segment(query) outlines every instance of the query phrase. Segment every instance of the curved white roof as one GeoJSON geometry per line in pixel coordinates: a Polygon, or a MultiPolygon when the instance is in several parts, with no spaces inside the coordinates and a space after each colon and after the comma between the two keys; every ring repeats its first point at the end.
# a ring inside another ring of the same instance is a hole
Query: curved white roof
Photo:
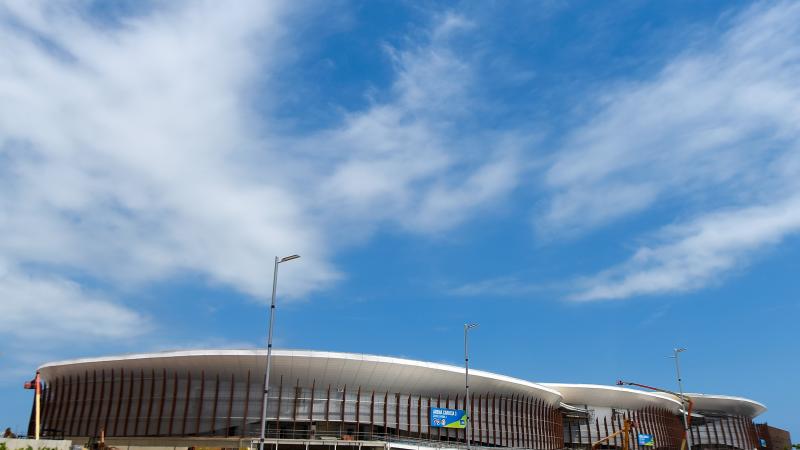
{"type": "MultiPolygon", "coordinates": [[[[286,384],[300,383],[307,386],[314,382],[321,386],[360,386],[365,389],[388,392],[414,393],[424,395],[463,394],[464,378],[464,367],[399,358],[362,354],[299,350],[273,350],[273,377],[283,376],[286,384]]],[[[87,370],[115,369],[136,370],[204,370],[222,375],[233,373],[240,374],[250,370],[253,378],[263,377],[266,350],[190,350],[78,359],[48,363],[39,368],[44,379],[87,370]]],[[[486,393],[527,395],[541,399],[552,405],[562,402],[568,404],[633,409],[649,406],[661,407],[677,413],[681,406],[678,400],[669,395],[615,386],[584,384],[538,383],[480,370],[470,370],[470,389],[477,394],[486,393]]],[[[719,412],[754,417],[767,410],[760,402],[740,397],[700,394],[686,394],[692,396],[697,412],[719,412]]]]}
{"type": "MultiPolygon", "coordinates": [[[[272,369],[273,380],[281,374],[288,385],[298,382],[309,387],[314,382],[322,386],[359,386],[363,388],[389,392],[403,392],[430,395],[448,394],[463,395],[464,381],[464,368],[450,365],[374,355],[317,351],[273,350],[272,369]]],[[[49,363],[39,367],[44,379],[87,369],[101,369],[122,368],[126,370],[155,369],[206,371],[223,374],[234,372],[238,374],[251,370],[253,377],[263,377],[266,350],[192,350],[80,359],[49,363]]],[[[470,370],[470,389],[476,394],[487,392],[510,395],[514,394],[533,396],[556,406],[561,400],[561,395],[553,389],[524,380],[479,370],[470,370]]]]}
{"type": "Polygon", "coordinates": [[[694,408],[697,412],[722,412],[728,414],[733,414],[751,417],[755,417],[763,413],[767,410],[766,406],[757,401],[741,397],[720,395],[716,395],[692,393],[685,394],[692,399],[694,408]]]}
{"type": "Polygon", "coordinates": [[[583,405],[632,409],[637,409],[649,406],[664,408],[676,413],[680,410],[681,404],[678,400],[670,396],[627,388],[615,386],[584,384],[542,383],[542,385],[552,388],[561,393],[565,403],[579,406],[583,405]]]}

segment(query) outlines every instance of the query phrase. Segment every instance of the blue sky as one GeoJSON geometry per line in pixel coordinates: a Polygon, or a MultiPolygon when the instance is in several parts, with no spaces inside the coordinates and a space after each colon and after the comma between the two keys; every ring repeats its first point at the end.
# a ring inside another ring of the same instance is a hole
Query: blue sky
{"type": "Polygon", "coordinates": [[[73,357],[184,348],[263,347],[273,255],[302,254],[281,269],[276,339],[279,347],[373,353],[460,364],[462,323],[480,322],[471,342],[474,366],[531,380],[612,384],[618,377],[674,388],[671,348],[688,347],[682,358],[686,390],[751,397],[769,406],[762,420],[800,435],[797,416],[800,295],[796,259],[800,252],[800,10],[796,3],[692,2],[462,2],[106,2],[8,2],[0,5],[0,265],[0,389],[2,426],[25,427],[31,399],[21,385],[42,362],[73,357]]]}

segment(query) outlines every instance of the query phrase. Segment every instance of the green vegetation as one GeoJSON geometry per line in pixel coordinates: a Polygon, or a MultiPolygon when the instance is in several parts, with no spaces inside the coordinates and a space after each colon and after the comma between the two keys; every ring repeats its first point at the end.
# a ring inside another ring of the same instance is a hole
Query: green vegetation
{"type": "MultiPolygon", "coordinates": [[[[29,445],[23,449],[22,447],[16,448],[9,448],[8,444],[5,442],[0,442],[0,450],[34,450],[33,447],[29,445]]],[[[37,447],[37,449],[35,450],[59,450],[55,447],[37,447]]]]}

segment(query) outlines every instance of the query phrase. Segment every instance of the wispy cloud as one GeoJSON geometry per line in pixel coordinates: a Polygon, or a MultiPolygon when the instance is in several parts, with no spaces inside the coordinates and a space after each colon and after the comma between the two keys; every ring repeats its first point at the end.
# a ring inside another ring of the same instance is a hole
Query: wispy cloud
{"type": "Polygon", "coordinates": [[[547,174],[546,184],[554,194],[549,208],[539,221],[542,228],[591,228],[642,210],[661,200],[717,189],[717,195],[734,188],[734,194],[766,187],[776,169],[771,163],[794,151],[797,135],[798,97],[800,90],[795,82],[799,69],[797,47],[799,7],[791,2],[748,9],[742,13],[717,45],[678,56],[655,79],[644,82],[632,82],[595,99],[604,106],[587,123],[570,134],[547,174]]]}
{"type": "Polygon", "coordinates": [[[464,284],[447,290],[448,294],[458,296],[470,297],[479,296],[492,298],[513,297],[519,297],[542,292],[546,287],[528,282],[516,277],[497,277],[464,284]]]}
{"type": "Polygon", "coordinates": [[[66,335],[77,335],[103,339],[133,336],[144,333],[150,328],[148,321],[143,316],[127,307],[114,304],[101,295],[87,291],[78,284],[66,279],[49,276],[33,276],[20,273],[13,269],[0,269],[0,295],[4,325],[0,330],[0,335],[10,335],[16,340],[32,343],[39,340],[57,340],[66,335]]]}
{"type": "MultiPolygon", "coordinates": [[[[473,25],[457,13],[432,17],[430,26],[396,46],[385,45],[386,62],[395,72],[386,92],[361,110],[345,111],[339,121],[310,132],[289,132],[271,106],[255,108],[257,103],[279,104],[284,93],[273,84],[269,75],[294,62],[295,38],[285,31],[305,11],[290,3],[239,2],[231,6],[206,2],[140,6],[136,13],[107,23],[87,12],[85,3],[65,1],[55,4],[31,2],[0,5],[0,60],[0,100],[0,262],[6,270],[0,277],[0,306],[22,324],[46,321],[51,332],[82,343],[137,335],[148,329],[148,320],[136,304],[123,305],[114,298],[117,288],[134,289],[188,273],[255,297],[267,295],[271,284],[264,271],[272,254],[301,253],[302,270],[287,270],[281,280],[288,296],[301,297],[326,287],[342,276],[330,261],[336,252],[386,225],[423,235],[442,232],[458,225],[515,189],[518,178],[516,155],[525,138],[508,132],[466,136],[456,123],[474,107],[472,65],[451,49],[451,41],[473,25]],[[112,317],[107,325],[76,334],[99,314],[112,317]],[[103,292],[92,285],[112,286],[103,292]]],[[[12,330],[15,340],[25,336],[12,330]]]]}
{"type": "Polygon", "coordinates": [[[624,298],[639,295],[683,291],[700,288],[714,281],[731,269],[747,263],[753,253],[798,230],[794,211],[800,190],[800,87],[796,80],[800,79],[800,6],[789,2],[756,6],[738,14],[723,37],[707,39],[711,44],[697,45],[673,60],[652,80],[624,85],[597,98],[602,106],[588,122],[571,133],[546,174],[546,184],[552,195],[547,209],[536,221],[541,232],[552,235],[583,233],[600,226],[668,204],[681,203],[684,219],[655,234],[652,243],[648,237],[628,262],[586,279],[574,298],[585,299],[624,298]]]}
{"type": "Polygon", "coordinates": [[[450,41],[460,32],[471,26],[470,22],[455,14],[445,14],[419,43],[403,49],[385,47],[396,72],[396,80],[389,89],[392,95],[388,101],[372,103],[366,110],[348,114],[341,125],[298,143],[312,149],[307,152],[324,157],[330,163],[318,175],[321,181],[313,196],[328,225],[346,223],[351,231],[368,231],[382,224],[396,225],[410,232],[423,234],[440,232],[454,227],[514,189],[518,183],[519,173],[516,157],[527,139],[523,133],[471,133],[468,140],[458,122],[467,116],[477,100],[470,93],[473,83],[473,67],[450,48],[450,41]]]}
{"type": "Polygon", "coordinates": [[[642,295],[693,290],[715,282],[727,272],[744,264],[759,250],[778,243],[788,235],[800,231],[800,195],[787,200],[772,204],[704,215],[692,222],[667,228],[662,233],[660,244],[639,248],[627,263],[603,272],[581,283],[582,290],[573,297],[578,300],[613,299],[642,295]]]}

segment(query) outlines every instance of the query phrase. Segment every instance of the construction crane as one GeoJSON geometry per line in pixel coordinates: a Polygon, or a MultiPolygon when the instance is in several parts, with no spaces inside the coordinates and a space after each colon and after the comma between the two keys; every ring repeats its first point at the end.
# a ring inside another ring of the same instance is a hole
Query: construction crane
{"type": "Polygon", "coordinates": [[[669,394],[675,396],[683,402],[685,402],[689,405],[685,414],[685,426],[681,446],[681,450],[685,449],[687,442],[687,432],[690,428],[691,424],[691,415],[693,408],[693,401],[689,396],[664,389],[627,381],[618,380],[616,384],[620,386],[626,385],[635,386],[654,391],[669,394]]]}
{"type": "Polygon", "coordinates": [[[623,435],[622,442],[622,450],[629,450],[629,443],[631,442],[633,429],[635,426],[635,422],[625,417],[623,424],[622,429],[608,436],[593,443],[591,449],[594,450],[601,442],[608,441],[615,437],[619,435],[623,435]]]}

